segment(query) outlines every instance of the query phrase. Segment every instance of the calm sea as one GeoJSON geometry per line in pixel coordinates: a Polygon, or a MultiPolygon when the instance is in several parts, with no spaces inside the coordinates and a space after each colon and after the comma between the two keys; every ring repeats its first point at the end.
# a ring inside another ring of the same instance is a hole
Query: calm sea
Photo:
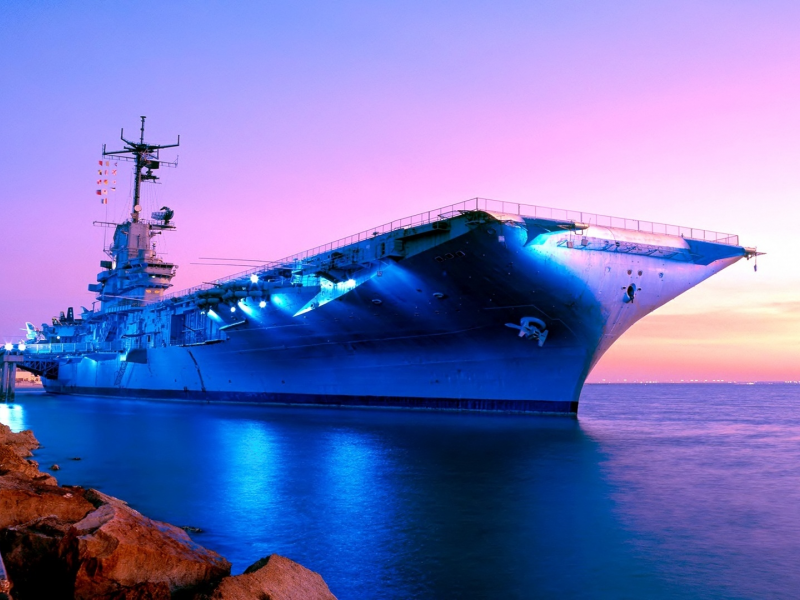
{"type": "Polygon", "coordinates": [[[0,420],[15,429],[32,428],[44,446],[36,455],[43,467],[58,463],[60,483],[90,486],[119,497],[152,518],[203,529],[193,539],[232,560],[235,573],[267,554],[279,552],[321,573],[339,599],[422,598],[795,598],[800,597],[800,385],[588,385],[583,394],[579,418],[208,405],[48,396],[38,392],[18,394],[15,405],[0,405],[0,420]]]}

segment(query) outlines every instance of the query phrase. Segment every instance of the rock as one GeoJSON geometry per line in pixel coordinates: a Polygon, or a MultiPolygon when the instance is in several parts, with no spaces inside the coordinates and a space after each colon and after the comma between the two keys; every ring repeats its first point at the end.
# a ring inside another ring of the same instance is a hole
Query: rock
{"type": "Polygon", "coordinates": [[[46,598],[54,600],[71,598],[72,587],[67,569],[59,555],[60,543],[69,526],[53,516],[46,516],[2,531],[0,535],[0,544],[8,570],[9,577],[14,583],[14,596],[19,599],[32,598],[46,598]]]}
{"type": "Polygon", "coordinates": [[[70,527],[61,544],[60,553],[65,559],[68,569],[74,573],[74,598],[79,599],[97,599],[170,598],[174,593],[212,585],[230,573],[230,563],[219,555],[194,543],[185,532],[174,526],[147,518],[120,501],[112,503],[104,504],[70,527]]]}
{"type": "Polygon", "coordinates": [[[55,481],[50,477],[31,479],[19,473],[8,473],[0,478],[0,530],[29,522],[43,516],[52,515],[63,522],[71,524],[80,521],[95,507],[83,497],[83,491],[79,488],[62,488],[47,480],[55,481]]]}
{"type": "Polygon", "coordinates": [[[32,479],[40,477],[46,477],[55,486],[55,480],[52,476],[42,474],[39,470],[39,464],[35,461],[29,460],[20,455],[16,448],[10,445],[0,445],[0,475],[4,475],[10,473],[17,473],[32,479]]]}
{"type": "Polygon", "coordinates": [[[8,445],[13,447],[19,454],[19,456],[25,458],[31,456],[33,450],[37,449],[41,446],[38,441],[30,430],[26,430],[18,433],[13,433],[8,425],[0,424],[0,446],[8,445]]]}
{"type": "Polygon", "coordinates": [[[42,474],[36,461],[26,459],[32,455],[32,451],[40,446],[30,430],[17,433],[13,433],[8,426],[0,424],[0,475],[11,473],[17,473],[32,479],[40,478],[41,482],[55,485],[55,479],[50,476],[42,474]]]}
{"type": "MultiPolygon", "coordinates": [[[[219,555],[194,543],[181,528],[147,518],[131,508],[123,501],[92,489],[58,485],[54,477],[41,472],[37,463],[29,458],[40,445],[30,431],[15,433],[0,423],[0,600],[4,600],[12,581],[14,599],[142,600],[201,599],[335,600],[321,576],[281,556],[272,555],[253,565],[242,575],[229,577],[231,564],[219,555]],[[7,560],[2,568],[2,556],[7,560]]],[[[199,528],[186,526],[186,531],[201,532],[199,528]]]]}
{"type": "Polygon", "coordinates": [[[189,533],[203,533],[203,531],[201,528],[192,526],[184,525],[179,528],[189,533]]]}
{"type": "Polygon", "coordinates": [[[107,495],[95,489],[89,489],[84,492],[84,497],[97,508],[105,504],[123,507],[127,507],[128,506],[126,502],[115,497],[107,495]]]}
{"type": "Polygon", "coordinates": [[[291,560],[275,553],[251,565],[243,574],[226,578],[209,594],[196,596],[197,600],[336,600],[321,576],[291,560]]]}
{"type": "Polygon", "coordinates": [[[50,470],[55,471],[56,471],[60,470],[60,466],[57,464],[53,464],[50,468],[50,470]]]}

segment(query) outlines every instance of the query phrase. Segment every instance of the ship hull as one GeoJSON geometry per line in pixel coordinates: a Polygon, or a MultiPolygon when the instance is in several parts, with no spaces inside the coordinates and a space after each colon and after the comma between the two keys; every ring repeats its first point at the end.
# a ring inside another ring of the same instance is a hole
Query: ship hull
{"type": "Polygon", "coordinates": [[[232,313],[218,307],[218,326],[225,330],[224,338],[191,344],[166,343],[166,323],[180,309],[147,309],[140,319],[153,339],[103,361],[84,356],[62,359],[57,378],[43,381],[49,392],[187,400],[309,405],[507,411],[576,414],[582,384],[601,356],[633,323],[664,303],[744,256],[742,247],[690,242],[682,238],[594,227],[575,235],[542,227],[539,221],[492,217],[476,223],[463,216],[450,220],[451,228],[408,240],[402,259],[372,261],[355,274],[344,291],[321,285],[301,285],[273,291],[265,308],[245,298],[232,313]],[[516,325],[532,318],[546,325],[547,337],[528,336],[516,325]],[[620,251],[620,240],[628,244],[634,250],[620,251]]]}
{"type": "Polygon", "coordinates": [[[49,393],[74,395],[174,401],[205,402],[286,406],[388,409],[405,409],[447,411],[473,411],[570,415],[578,415],[578,401],[531,400],[444,398],[388,396],[268,393],[264,392],[183,392],[162,390],[59,386],[47,385],[46,389],[49,393]]]}

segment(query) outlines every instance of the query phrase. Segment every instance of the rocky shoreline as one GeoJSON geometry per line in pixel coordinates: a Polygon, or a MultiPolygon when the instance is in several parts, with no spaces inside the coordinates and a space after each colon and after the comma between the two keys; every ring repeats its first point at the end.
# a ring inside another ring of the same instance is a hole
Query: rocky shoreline
{"type": "Polygon", "coordinates": [[[151,519],[130,508],[125,502],[97,491],[76,486],[60,486],[52,475],[40,471],[37,463],[29,458],[40,445],[30,430],[14,434],[7,426],[0,424],[0,600],[66,599],[139,600],[302,600],[336,600],[321,576],[286,558],[274,554],[257,561],[241,575],[230,576],[231,564],[223,557],[193,542],[183,529],[151,519]]]}

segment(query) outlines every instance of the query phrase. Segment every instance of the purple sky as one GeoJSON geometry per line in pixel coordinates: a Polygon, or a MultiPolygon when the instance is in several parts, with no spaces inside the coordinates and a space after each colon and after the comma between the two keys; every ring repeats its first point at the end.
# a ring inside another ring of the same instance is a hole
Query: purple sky
{"type": "MultiPolygon", "coordinates": [[[[191,3],[27,2],[8,0],[0,5],[0,105],[3,143],[0,152],[0,338],[14,341],[25,321],[40,323],[68,306],[91,306],[93,296],[86,289],[100,267],[104,231],[91,224],[107,217],[94,192],[100,145],[117,146],[120,126],[133,136],[140,115],[148,115],[148,139],[168,143],[181,133],[180,168],[164,173],[164,184],[146,202],[174,207],[179,229],[160,246],[180,266],[176,289],[239,270],[190,265],[206,255],[274,259],[407,215],[478,196],[680,224],[740,234],[742,243],[768,251],[754,274],[751,264],[740,263],[636,325],[599,364],[592,379],[800,379],[800,263],[793,243],[800,216],[800,3],[795,1],[547,2],[419,2],[191,3]]],[[[121,171],[117,194],[109,204],[108,220],[120,219],[128,209],[129,173],[121,171]]]]}

